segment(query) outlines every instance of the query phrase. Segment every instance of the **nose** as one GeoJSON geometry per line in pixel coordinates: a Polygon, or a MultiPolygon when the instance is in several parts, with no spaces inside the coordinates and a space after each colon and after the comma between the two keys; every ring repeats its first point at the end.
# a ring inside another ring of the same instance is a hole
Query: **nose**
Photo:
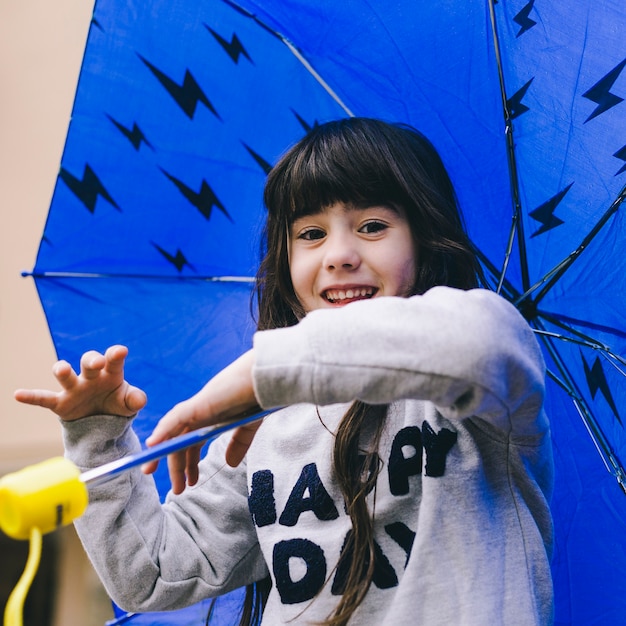
{"type": "Polygon", "coordinates": [[[324,267],[329,270],[336,270],[340,269],[351,270],[358,268],[361,262],[361,258],[356,241],[351,236],[344,234],[334,234],[328,236],[325,246],[324,267]]]}

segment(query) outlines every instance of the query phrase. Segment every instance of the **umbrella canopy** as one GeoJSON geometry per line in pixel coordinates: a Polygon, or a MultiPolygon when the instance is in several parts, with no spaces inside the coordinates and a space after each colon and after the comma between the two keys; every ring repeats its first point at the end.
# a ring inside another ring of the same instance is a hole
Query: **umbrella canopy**
{"type": "MultiPolygon", "coordinates": [[[[626,563],[623,535],[626,517],[625,434],[626,277],[620,266],[626,241],[622,205],[626,175],[626,50],[623,39],[626,9],[618,0],[565,4],[556,0],[470,0],[457,2],[254,0],[150,1],[99,0],[95,8],[72,117],[52,205],[33,272],[59,357],[76,363],[82,351],[121,342],[129,346],[128,378],[146,390],[151,400],[135,425],[142,437],[171,405],[194,392],[213,374],[248,346],[254,325],[250,312],[250,295],[263,216],[261,192],[265,175],[278,156],[316,123],[352,114],[411,123],[429,136],[444,158],[455,184],[470,235],[480,250],[490,286],[515,303],[536,331],[549,365],[548,411],[552,421],[558,478],[553,504],[556,527],[554,567],[557,624],[619,623],[626,606],[620,582],[626,563]]],[[[163,494],[167,488],[167,476],[156,476],[163,494]]]]}

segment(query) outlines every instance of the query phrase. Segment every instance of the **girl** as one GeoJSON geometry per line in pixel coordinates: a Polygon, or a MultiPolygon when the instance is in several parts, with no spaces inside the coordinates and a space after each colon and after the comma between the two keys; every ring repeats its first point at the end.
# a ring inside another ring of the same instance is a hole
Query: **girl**
{"type": "MultiPolygon", "coordinates": [[[[122,608],[140,611],[173,609],[271,578],[271,590],[264,607],[263,624],[417,624],[422,625],[549,624],[552,616],[552,590],[549,567],[552,533],[548,504],[552,483],[552,462],[548,422],[543,411],[544,365],[532,332],[514,307],[490,291],[477,288],[478,264],[461,224],[452,185],[434,148],[422,135],[407,127],[354,118],[320,125],[286,154],[269,174],[264,198],[268,211],[265,254],[258,276],[259,322],[253,348],[212,379],[197,395],[173,408],[159,423],[148,442],[152,445],[187,430],[221,421],[255,407],[285,407],[258,424],[217,440],[200,463],[197,449],[169,458],[173,490],[161,506],[151,477],[132,471],[90,491],[90,509],[75,525],[110,595],[122,608]]],[[[62,417],[67,455],[82,468],[94,467],[139,449],[129,418],[144,405],[146,395],[123,380],[125,348],[117,345],[102,355],[92,352],[83,355],[79,376],[63,361],[54,369],[62,391],[17,391],[18,400],[48,407],[62,417]]]]}

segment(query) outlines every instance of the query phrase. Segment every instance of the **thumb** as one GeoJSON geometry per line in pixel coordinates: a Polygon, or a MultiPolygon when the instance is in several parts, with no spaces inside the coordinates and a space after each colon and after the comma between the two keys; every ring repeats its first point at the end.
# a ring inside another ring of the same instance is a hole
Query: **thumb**
{"type": "Polygon", "coordinates": [[[147,395],[140,389],[129,384],[124,399],[125,405],[131,412],[135,413],[143,409],[147,402],[147,395]]]}

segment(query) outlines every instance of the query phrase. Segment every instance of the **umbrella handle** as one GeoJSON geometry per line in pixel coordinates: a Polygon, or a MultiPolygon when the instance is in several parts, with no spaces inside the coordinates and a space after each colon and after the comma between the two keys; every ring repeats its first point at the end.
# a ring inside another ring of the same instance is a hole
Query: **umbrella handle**
{"type": "Polygon", "coordinates": [[[74,463],[62,457],[55,457],[4,476],[0,481],[0,527],[10,538],[23,540],[29,539],[34,528],[38,528],[44,534],[68,523],[80,516],[87,507],[88,499],[87,488],[81,480],[80,471],[74,463]]]}
{"type": "Polygon", "coordinates": [[[226,431],[261,420],[272,412],[265,411],[258,413],[241,415],[236,419],[226,423],[205,427],[168,440],[152,447],[81,473],[74,463],[64,457],[55,457],[4,476],[0,480],[0,528],[9,536],[15,539],[29,539],[35,527],[43,534],[50,532],[61,526],[68,524],[83,514],[88,504],[87,485],[97,485],[105,482],[122,472],[192,446],[204,443],[217,437],[226,431]]]}
{"type": "Polygon", "coordinates": [[[37,572],[40,561],[42,546],[42,534],[40,528],[32,527],[30,534],[30,543],[29,552],[25,568],[18,582],[11,593],[5,607],[4,618],[4,626],[22,626],[23,622],[23,609],[25,600],[33,580],[37,572]]]}

